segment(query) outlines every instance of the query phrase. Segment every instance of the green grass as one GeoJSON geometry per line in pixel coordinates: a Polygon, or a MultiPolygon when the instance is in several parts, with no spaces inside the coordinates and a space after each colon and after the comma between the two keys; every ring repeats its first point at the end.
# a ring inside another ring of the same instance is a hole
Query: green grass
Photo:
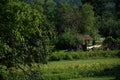
{"type": "Polygon", "coordinates": [[[54,61],[50,62],[47,64],[42,66],[41,68],[43,75],[46,79],[44,80],[62,80],[60,79],[65,80],[71,79],[74,80],[110,80],[110,78],[109,77],[107,78],[93,78],[96,77],[101,77],[106,76],[114,77],[117,75],[114,73],[118,73],[119,75],[118,68],[119,70],[118,66],[119,67],[118,65],[120,65],[120,59],[118,58],[103,58],[99,59],[93,59],[79,60],[67,61],[69,60],[64,61],[66,60],[60,61],[54,61]],[[94,77],[92,78],[80,78],[82,77],[94,77]]]}
{"type": "MultiPolygon", "coordinates": [[[[120,58],[103,58],[99,59],[92,59],[76,60],[70,61],[66,60],[58,61],[51,61],[44,65],[38,64],[33,63],[31,67],[32,71],[37,72],[35,75],[39,76],[38,72],[42,73],[42,75],[45,79],[46,80],[109,80],[114,79],[117,75],[115,74],[120,74],[119,69],[120,69],[119,64],[120,66],[120,58]],[[104,77],[105,76],[107,77],[104,77]]],[[[9,69],[10,74],[9,75],[15,78],[14,80],[18,77],[21,77],[22,74],[23,78],[25,77],[23,71],[19,70],[21,69],[14,68],[10,68],[12,69],[9,69]]],[[[26,65],[25,67],[25,65],[21,65],[22,68],[29,73],[30,73],[30,69],[29,69],[30,67],[26,65]]],[[[20,79],[23,80],[25,79],[20,79]]]]}
{"type": "Polygon", "coordinates": [[[79,60],[71,60],[70,62],[70,60],[56,61],[48,62],[47,66],[52,67],[59,65],[59,66],[64,65],[62,66],[66,65],[70,66],[68,65],[74,65],[72,64],[76,65],[74,64],[80,64],[84,65],[85,64],[89,64],[102,63],[111,63],[109,62],[113,63],[118,62],[119,64],[120,60],[119,58],[102,58],[100,59],[93,59],[79,60]]]}
{"type": "Polygon", "coordinates": [[[72,80],[114,80],[114,78],[112,77],[104,77],[98,78],[88,77],[90,78],[85,78],[73,79],[69,79],[72,80]]]}
{"type": "MultiPolygon", "coordinates": [[[[49,61],[48,64],[45,64],[33,63],[32,66],[24,65],[20,65],[24,70],[32,75],[32,77],[38,77],[42,74],[45,80],[113,80],[115,78],[119,78],[120,75],[120,58],[118,58],[118,56],[120,57],[120,51],[114,51],[106,52],[108,51],[92,52],[68,52],[60,51],[60,52],[52,54],[51,59],[60,60],[58,61],[49,61]],[[32,73],[34,72],[35,74],[32,73]]],[[[12,80],[17,80],[19,77],[22,80],[27,80],[24,78],[28,78],[29,77],[25,75],[21,69],[13,67],[14,68],[9,68],[8,71],[10,73],[5,73],[12,78],[14,79],[12,80]]]]}

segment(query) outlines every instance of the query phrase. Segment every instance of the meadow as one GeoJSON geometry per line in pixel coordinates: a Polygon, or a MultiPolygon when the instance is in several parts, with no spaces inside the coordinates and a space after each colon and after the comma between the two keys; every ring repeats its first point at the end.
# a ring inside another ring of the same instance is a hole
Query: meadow
{"type": "Polygon", "coordinates": [[[119,57],[120,51],[109,51],[91,52],[67,52],[59,51],[55,52],[50,55],[49,56],[49,60],[47,64],[43,64],[33,63],[32,62],[31,67],[27,65],[20,65],[22,69],[13,67],[14,68],[9,68],[8,72],[9,79],[6,80],[18,80],[16,79],[23,80],[29,80],[27,79],[34,80],[120,80],[120,59],[119,57]],[[62,57],[66,55],[71,55],[66,57],[69,57],[71,56],[73,58],[64,58],[62,57]],[[74,57],[75,54],[79,55],[83,55],[82,56],[74,57]],[[53,56],[58,58],[57,59],[50,57],[51,56],[52,56],[55,55],[53,56]],[[26,73],[28,73],[33,77],[28,77],[30,76],[26,73]],[[58,60],[59,57],[60,58],[60,54],[62,58],[60,59],[58,60]],[[78,58],[79,57],[81,58],[78,58]]]}
{"type": "Polygon", "coordinates": [[[6,72],[6,67],[3,66],[3,67],[0,66],[2,74],[3,74],[5,80],[120,80],[120,60],[119,55],[120,51],[102,51],[98,52],[94,51],[86,52],[70,52],[59,51],[55,52],[50,55],[49,54],[48,62],[47,64],[33,63],[32,62],[31,66],[25,65],[18,65],[21,67],[15,67],[9,68],[6,72]],[[67,55],[70,55],[71,58],[65,58],[63,57],[67,55]],[[79,55],[79,59],[78,56],[76,59],[75,54],[79,55]],[[60,54],[62,58],[60,60],[60,54]],[[57,58],[57,59],[54,58],[58,57],[57,58]],[[52,56],[54,57],[51,57],[52,56]]]}
{"type": "Polygon", "coordinates": [[[107,80],[112,78],[111,77],[115,79],[116,75],[116,74],[120,74],[116,69],[117,66],[120,65],[120,59],[118,58],[104,58],[100,59],[90,59],[82,60],[66,61],[57,61],[59,62],[55,61],[51,62],[46,65],[44,65],[41,67],[42,73],[43,71],[43,76],[44,76],[46,80],[67,80],[71,79],[69,80],[73,79],[74,80],[75,78],[79,78],[76,80],[98,80],[96,79],[100,80],[98,79],[102,80],[100,79],[105,80],[103,79],[107,80]],[[94,78],[95,77],[102,77],[104,78],[94,78]],[[91,78],[89,78],[89,79],[85,77],[93,77],[91,78]],[[108,78],[105,78],[103,77],[107,77],[108,78]]]}

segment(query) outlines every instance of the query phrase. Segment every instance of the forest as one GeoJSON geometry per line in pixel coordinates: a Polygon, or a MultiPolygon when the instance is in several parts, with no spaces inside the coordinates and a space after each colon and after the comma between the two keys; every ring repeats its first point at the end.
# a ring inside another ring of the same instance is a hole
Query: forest
{"type": "MultiPolygon", "coordinates": [[[[110,66],[114,67],[118,66],[112,70],[114,71],[118,71],[116,69],[120,70],[119,66],[120,48],[120,0],[0,0],[0,80],[77,80],[71,78],[78,78],[79,74],[74,70],[81,68],[77,63],[72,66],[77,67],[76,69],[69,66],[71,65],[65,66],[61,66],[66,68],[65,73],[64,74],[69,77],[57,78],[59,73],[61,73],[59,69],[63,69],[59,67],[57,68],[53,67],[49,68],[48,67],[52,65],[47,65],[51,61],[70,60],[74,60],[99,58],[116,58],[117,56],[116,62],[118,61],[118,63],[113,63],[111,59],[111,64],[108,59],[108,65],[101,63],[97,66],[94,64],[91,64],[91,67],[95,67],[95,70],[93,70],[94,73],[87,72],[81,71],[80,75],[87,77],[93,77],[101,74],[96,72],[95,71],[98,66],[100,70],[108,68],[108,72],[103,71],[105,75],[109,73],[110,66]],[[90,52],[87,49],[88,44],[99,44],[102,46],[98,49],[90,52]],[[69,68],[69,67],[75,72],[76,76],[70,77],[72,73],[70,74],[66,72],[69,68]],[[91,40],[84,41],[83,38],[86,35],[91,37],[91,40]],[[58,74],[54,75],[54,79],[52,76],[53,73],[52,70],[58,71],[54,73],[58,74]],[[85,50],[82,45],[85,43],[85,50]],[[101,65],[105,65],[103,69],[101,65]],[[46,73],[48,69],[49,74],[46,73]],[[47,70],[43,68],[47,67],[47,70]],[[99,39],[103,39],[102,41],[99,39]],[[40,69],[38,69],[39,67],[40,65],[40,69]]],[[[119,75],[119,71],[117,76],[115,73],[116,80],[120,79],[119,75]]],[[[87,64],[83,66],[89,66],[87,64]]],[[[79,80],[83,79],[78,79],[79,80]]]]}

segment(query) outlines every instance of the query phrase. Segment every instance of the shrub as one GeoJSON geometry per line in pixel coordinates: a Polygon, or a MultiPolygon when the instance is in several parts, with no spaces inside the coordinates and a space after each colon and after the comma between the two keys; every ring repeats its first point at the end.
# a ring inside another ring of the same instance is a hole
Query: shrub
{"type": "Polygon", "coordinates": [[[0,79],[2,80],[6,80],[7,78],[7,67],[3,65],[0,65],[0,79]]]}
{"type": "Polygon", "coordinates": [[[115,44],[116,40],[115,39],[111,37],[107,37],[103,42],[103,46],[106,48],[113,49],[115,48],[115,44]]]}
{"type": "Polygon", "coordinates": [[[120,57],[120,51],[118,50],[114,50],[116,51],[97,51],[83,52],[72,52],[58,51],[51,53],[53,54],[48,55],[48,60],[51,61],[65,60],[69,60],[82,59],[89,59],[96,58],[100,58],[109,57],[107,58],[114,57],[120,57]]]}
{"type": "Polygon", "coordinates": [[[73,60],[73,55],[70,53],[71,54],[67,53],[69,54],[65,54],[65,58],[63,59],[68,60],[73,60]]]}

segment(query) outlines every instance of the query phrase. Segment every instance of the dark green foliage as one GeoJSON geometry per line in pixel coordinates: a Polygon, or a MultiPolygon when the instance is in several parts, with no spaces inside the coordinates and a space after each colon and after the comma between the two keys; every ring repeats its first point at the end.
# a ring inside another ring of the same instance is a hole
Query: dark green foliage
{"type": "Polygon", "coordinates": [[[116,41],[116,45],[119,50],[120,48],[120,38],[117,38],[116,41]]]}
{"type": "Polygon", "coordinates": [[[28,73],[28,71],[24,72],[25,71],[22,72],[21,70],[17,71],[17,69],[13,68],[7,69],[7,67],[2,65],[0,65],[0,79],[3,80],[41,80],[45,79],[41,76],[41,72],[39,71],[31,71],[30,69],[28,73]]]}
{"type": "Polygon", "coordinates": [[[0,65],[0,79],[2,80],[6,80],[8,76],[7,77],[8,72],[7,71],[7,67],[3,65],[0,65]]]}
{"type": "Polygon", "coordinates": [[[26,64],[30,66],[32,65],[30,64],[34,62],[39,63],[47,63],[46,58],[46,56],[49,52],[51,46],[49,45],[52,34],[49,35],[50,31],[49,28],[47,28],[45,20],[46,19],[43,13],[41,11],[43,10],[38,10],[38,9],[24,2],[22,2],[15,0],[10,0],[3,2],[0,3],[0,8],[2,12],[0,14],[0,65],[2,65],[6,67],[6,69],[2,68],[0,68],[0,78],[3,80],[42,80],[40,72],[38,73],[35,71],[29,73],[25,71],[21,68],[19,66],[19,64],[26,64]],[[8,68],[12,68],[10,67],[15,67],[22,69],[23,73],[21,74],[15,74],[11,72],[7,72],[8,68]]]}
{"type": "Polygon", "coordinates": [[[44,15],[35,9],[32,9],[32,7],[30,5],[23,2],[15,1],[8,1],[6,5],[3,5],[2,9],[5,9],[1,12],[4,13],[0,15],[1,16],[0,19],[3,20],[0,24],[0,47],[1,45],[0,50],[1,51],[0,54],[1,55],[0,58],[1,64],[8,66],[6,67],[11,67],[16,65],[17,63],[21,63],[25,62],[25,63],[29,64],[32,62],[39,62],[46,63],[45,57],[49,51],[49,44],[50,38],[49,40],[50,35],[44,30],[44,23],[43,23],[45,19],[44,20],[44,15]]]}
{"type": "Polygon", "coordinates": [[[94,14],[93,7],[92,5],[88,4],[84,4],[82,7],[82,15],[83,19],[82,17],[83,21],[82,20],[83,25],[82,26],[84,34],[88,34],[94,37],[98,34],[98,28],[95,23],[96,23],[96,18],[94,14]]]}
{"type": "Polygon", "coordinates": [[[120,45],[119,38],[115,39],[111,37],[107,37],[103,42],[103,46],[105,50],[106,49],[108,48],[112,50],[119,49],[120,49],[120,45]]]}
{"type": "Polygon", "coordinates": [[[83,3],[90,3],[94,8],[94,12],[95,10],[96,15],[100,15],[101,16],[104,12],[108,11],[114,13],[115,13],[115,8],[116,0],[82,0],[83,3]]]}
{"type": "Polygon", "coordinates": [[[105,48],[114,49],[115,47],[115,39],[114,39],[111,37],[107,37],[103,42],[103,44],[105,48]]]}
{"type": "Polygon", "coordinates": [[[56,43],[56,48],[59,49],[78,49],[76,48],[80,45],[81,41],[81,38],[79,34],[72,32],[68,30],[66,32],[62,34],[63,35],[59,37],[58,40],[57,45],[56,43]]]}
{"type": "Polygon", "coordinates": [[[120,0],[116,0],[116,10],[117,18],[120,19],[120,0]]]}
{"type": "Polygon", "coordinates": [[[115,39],[120,37],[120,34],[119,36],[120,33],[119,34],[120,31],[120,27],[119,23],[120,25],[119,21],[120,23],[119,19],[118,21],[114,20],[114,18],[113,14],[112,14],[108,12],[104,13],[104,15],[102,17],[101,23],[102,21],[101,25],[100,30],[99,30],[101,35],[105,37],[111,36],[115,39]]]}

